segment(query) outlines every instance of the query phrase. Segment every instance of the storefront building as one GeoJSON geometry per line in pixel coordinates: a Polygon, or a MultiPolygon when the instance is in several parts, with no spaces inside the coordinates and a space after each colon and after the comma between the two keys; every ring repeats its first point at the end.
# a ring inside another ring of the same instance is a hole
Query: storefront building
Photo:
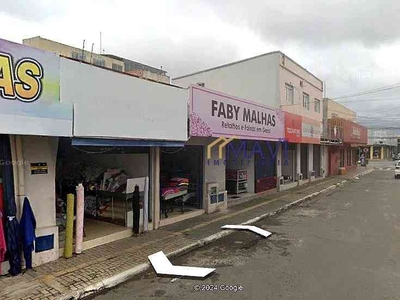
{"type": "Polygon", "coordinates": [[[303,183],[314,179],[316,175],[326,176],[324,170],[327,166],[327,149],[320,147],[319,140],[322,129],[322,110],[323,82],[280,51],[276,51],[198,72],[173,79],[174,83],[184,87],[194,84],[253,101],[259,104],[296,115],[302,118],[301,130],[305,132],[300,141],[295,141],[288,144],[287,154],[291,157],[287,165],[280,164],[276,166],[276,174],[268,173],[264,174],[258,173],[264,179],[260,181],[266,186],[278,186],[287,184],[286,188],[298,180],[303,183]],[[299,171],[295,171],[294,165],[295,155],[299,171]],[[275,177],[275,185],[270,181],[275,177]]]}
{"type": "MultiPolygon", "coordinates": [[[[138,185],[142,202],[146,199],[140,217],[141,231],[156,229],[160,226],[160,148],[181,149],[187,139],[187,91],[178,87],[157,83],[57,56],[57,55],[0,39],[0,62],[4,80],[0,89],[0,132],[4,146],[8,140],[10,157],[2,157],[1,176],[8,194],[12,191],[15,196],[6,198],[5,208],[12,207],[7,202],[14,198],[17,209],[16,216],[18,220],[21,215],[21,203],[25,197],[29,198],[36,220],[36,241],[32,264],[37,265],[56,259],[63,254],[63,239],[66,213],[65,208],[66,194],[76,192],[76,184],[83,183],[85,190],[85,212],[83,250],[118,239],[132,235],[132,190],[138,185]]],[[[7,266],[3,266],[2,270],[8,270],[7,266]]]]}
{"type": "Polygon", "coordinates": [[[286,157],[288,158],[283,162],[282,169],[282,175],[283,179],[280,183],[280,190],[284,190],[290,188],[300,185],[303,179],[301,168],[301,154],[302,132],[302,116],[286,112],[285,113],[285,139],[287,142],[286,157]]]}
{"type": "MultiPolygon", "coordinates": [[[[28,198],[35,214],[36,222],[36,239],[35,250],[32,255],[34,265],[41,264],[58,258],[58,229],[56,225],[55,202],[55,175],[58,137],[72,137],[72,104],[60,104],[60,58],[52,53],[42,51],[0,39],[0,68],[2,72],[2,77],[0,89],[0,133],[2,137],[2,148],[6,150],[1,158],[1,177],[2,187],[6,192],[0,201],[4,203],[4,210],[0,213],[4,216],[3,221],[16,217],[19,221],[24,197],[28,198]]],[[[1,270],[7,272],[9,268],[8,261],[4,261],[1,270]]]]}
{"type": "Polygon", "coordinates": [[[285,138],[288,143],[287,148],[287,159],[282,166],[282,176],[280,190],[284,190],[327,176],[326,171],[327,159],[326,148],[322,145],[320,145],[320,139],[322,132],[322,127],[320,122],[298,115],[286,112],[285,113],[285,138]]]}
{"type": "Polygon", "coordinates": [[[328,123],[327,127],[328,131],[324,136],[325,137],[322,142],[329,147],[329,175],[335,175],[340,174],[340,169],[350,170],[356,168],[359,158],[363,153],[367,159],[368,158],[367,138],[367,128],[354,122],[340,118],[335,118],[331,119],[328,119],[328,123]]]}
{"type": "Polygon", "coordinates": [[[328,175],[337,175],[339,172],[339,168],[344,166],[344,162],[342,154],[343,142],[343,119],[335,118],[327,119],[324,128],[323,135],[321,138],[321,144],[326,146],[328,149],[328,166],[327,171],[328,175]]]}
{"type": "Polygon", "coordinates": [[[394,155],[398,153],[397,147],[398,145],[398,131],[391,129],[368,129],[368,151],[366,151],[366,156],[370,159],[392,159],[394,155]]]}
{"type": "Polygon", "coordinates": [[[367,149],[367,128],[359,124],[352,122],[348,120],[343,120],[343,138],[344,166],[347,169],[352,169],[356,168],[359,159],[363,153],[367,158],[365,149],[367,149]]]}
{"type": "Polygon", "coordinates": [[[220,195],[227,194],[230,202],[241,199],[270,190],[276,190],[277,180],[281,173],[281,165],[283,160],[284,138],[284,112],[261,104],[198,86],[191,86],[189,90],[190,94],[190,138],[187,144],[196,145],[203,147],[204,163],[204,206],[207,213],[214,210],[217,203],[213,203],[213,197],[211,197],[210,192],[220,195]]]}

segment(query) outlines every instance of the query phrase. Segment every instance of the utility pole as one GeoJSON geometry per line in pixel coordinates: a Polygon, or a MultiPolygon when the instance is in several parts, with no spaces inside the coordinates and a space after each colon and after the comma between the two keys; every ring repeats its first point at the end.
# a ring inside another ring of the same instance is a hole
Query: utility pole
{"type": "Polygon", "coordinates": [[[92,57],[93,53],[94,43],[92,43],[91,52],[90,60],[90,64],[92,64],[92,57]]]}
{"type": "Polygon", "coordinates": [[[85,60],[84,59],[84,55],[85,43],[85,38],[83,41],[82,53],[81,56],[81,61],[85,60]]]}

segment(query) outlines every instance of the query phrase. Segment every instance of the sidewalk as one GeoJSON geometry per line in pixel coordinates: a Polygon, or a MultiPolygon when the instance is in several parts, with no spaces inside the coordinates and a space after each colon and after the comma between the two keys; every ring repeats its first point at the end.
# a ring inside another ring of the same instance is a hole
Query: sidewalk
{"type": "Polygon", "coordinates": [[[232,233],[232,231],[221,231],[220,226],[227,224],[254,223],[262,218],[272,215],[300,202],[331,190],[365,173],[372,172],[372,168],[359,168],[349,172],[345,175],[330,177],[286,191],[269,195],[230,207],[227,211],[204,215],[164,227],[136,237],[128,238],[87,250],[82,254],[67,260],[63,258],[53,262],[35,268],[36,272],[31,270],[24,274],[14,277],[4,277],[0,279],[0,300],[14,299],[76,299],[87,295],[98,290],[114,286],[149,268],[147,256],[162,250],[170,257],[184,253],[232,233]]]}

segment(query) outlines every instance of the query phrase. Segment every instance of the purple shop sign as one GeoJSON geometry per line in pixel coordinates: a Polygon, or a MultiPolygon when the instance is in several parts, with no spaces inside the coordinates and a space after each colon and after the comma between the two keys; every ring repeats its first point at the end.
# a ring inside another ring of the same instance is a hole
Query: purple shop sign
{"type": "Polygon", "coordinates": [[[264,105],[242,99],[198,86],[190,86],[190,136],[205,137],[230,137],[234,136],[239,139],[264,140],[277,140],[284,139],[284,112],[281,110],[273,109],[264,105]]]}

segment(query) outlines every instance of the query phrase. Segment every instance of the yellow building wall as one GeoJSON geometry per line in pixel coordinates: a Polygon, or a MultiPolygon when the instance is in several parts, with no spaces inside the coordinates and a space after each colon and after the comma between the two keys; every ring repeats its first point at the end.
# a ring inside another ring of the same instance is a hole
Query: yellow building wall
{"type": "MultiPolygon", "coordinates": [[[[72,53],[75,52],[79,54],[82,54],[82,49],[70,46],[50,40],[39,37],[34,37],[32,38],[24,39],[22,44],[43,50],[56,53],[66,57],[73,58],[72,53]]],[[[85,59],[84,61],[89,63],[93,63],[95,59],[101,60],[105,60],[105,67],[111,69],[114,63],[122,67],[122,73],[124,70],[124,62],[117,60],[88,51],[83,51],[85,59]]]]}
{"type": "Polygon", "coordinates": [[[338,103],[334,101],[329,99],[327,103],[328,103],[327,114],[327,118],[330,119],[334,117],[342,118],[349,121],[356,122],[356,113],[353,111],[338,103]]]}

